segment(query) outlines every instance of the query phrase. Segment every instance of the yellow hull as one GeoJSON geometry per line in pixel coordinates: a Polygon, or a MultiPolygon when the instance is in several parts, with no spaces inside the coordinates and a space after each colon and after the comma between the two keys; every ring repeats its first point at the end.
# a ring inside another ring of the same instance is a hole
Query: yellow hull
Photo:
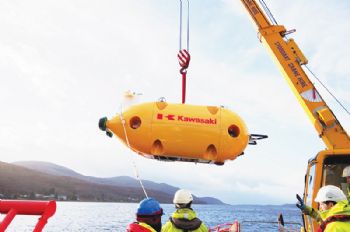
{"type": "Polygon", "coordinates": [[[100,129],[110,131],[136,152],[148,158],[173,161],[185,161],[209,163],[223,164],[226,160],[232,160],[243,153],[249,141],[249,135],[245,124],[239,116],[230,110],[221,107],[207,106],[199,106],[183,104],[171,104],[164,102],[152,102],[134,106],[111,119],[104,118],[100,120],[100,129]]]}

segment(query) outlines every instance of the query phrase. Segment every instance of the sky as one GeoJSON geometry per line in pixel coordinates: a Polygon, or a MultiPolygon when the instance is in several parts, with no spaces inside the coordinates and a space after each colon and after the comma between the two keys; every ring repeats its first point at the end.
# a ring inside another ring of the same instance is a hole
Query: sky
{"type": "MultiPolygon", "coordinates": [[[[260,142],[257,146],[248,146],[244,155],[221,166],[187,163],[169,163],[146,159],[133,153],[115,137],[111,139],[98,129],[98,120],[103,116],[112,117],[119,112],[124,92],[130,90],[141,94],[139,102],[153,102],[164,96],[169,103],[181,103],[181,82],[176,54],[179,48],[179,2],[159,0],[74,0],[40,0],[26,1],[2,0],[0,7],[0,161],[7,162],[29,160],[46,161],[65,166],[85,175],[104,177],[119,176],[135,176],[134,163],[141,178],[188,189],[198,196],[212,196],[231,204],[279,204],[295,202],[295,193],[303,193],[304,177],[308,160],[325,148],[308,118],[270,56],[258,39],[254,26],[239,0],[190,0],[190,46],[191,60],[187,80],[187,103],[197,105],[222,105],[239,114],[245,122],[250,133],[267,134],[269,138],[260,142]]],[[[350,20],[350,2],[345,0],[329,1],[305,0],[265,0],[277,22],[297,31],[288,37],[295,39],[309,61],[308,66],[337,97],[345,107],[350,108],[350,70],[348,66],[350,59],[350,48],[348,44],[350,20]]],[[[345,129],[350,132],[349,116],[314,79],[310,77],[345,129]]]]}

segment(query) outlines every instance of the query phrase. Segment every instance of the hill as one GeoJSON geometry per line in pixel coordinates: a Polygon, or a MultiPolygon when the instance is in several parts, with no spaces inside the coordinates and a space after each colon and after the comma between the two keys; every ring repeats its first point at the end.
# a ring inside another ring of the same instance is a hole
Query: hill
{"type": "MultiPolygon", "coordinates": [[[[106,178],[102,178],[90,176],[86,176],[78,173],[68,168],[55,164],[47,162],[37,161],[20,161],[12,163],[13,164],[52,175],[59,176],[64,176],[76,178],[82,180],[99,184],[103,184],[116,186],[121,187],[130,187],[139,188],[140,186],[139,181],[131,177],[126,176],[122,176],[106,178]]],[[[157,183],[150,181],[146,180],[142,180],[143,183],[146,189],[150,189],[163,192],[169,194],[174,194],[179,188],[163,183],[157,183]]]]}
{"type": "MultiPolygon", "coordinates": [[[[68,176],[58,176],[52,175],[11,164],[0,162],[0,194],[2,198],[13,199],[57,199],[68,200],[91,201],[131,202],[137,202],[144,198],[144,196],[141,188],[129,187],[120,187],[109,185],[93,183],[68,176]]],[[[164,193],[151,190],[148,190],[148,194],[161,202],[166,203],[171,201],[172,196],[164,193]]]]}
{"type": "MultiPolygon", "coordinates": [[[[36,193],[49,195],[57,197],[62,196],[66,196],[68,200],[97,201],[135,202],[140,201],[144,196],[138,180],[131,177],[125,176],[102,178],[82,175],[68,168],[51,163],[36,161],[22,161],[9,164],[0,161],[0,192],[9,198],[14,198],[26,195],[32,198],[36,193]]],[[[142,180],[149,196],[153,197],[164,203],[171,203],[174,194],[179,188],[163,183],[157,183],[146,180],[142,180]]],[[[198,197],[194,196],[194,203],[205,204],[225,204],[216,198],[208,197],[198,197]]]]}

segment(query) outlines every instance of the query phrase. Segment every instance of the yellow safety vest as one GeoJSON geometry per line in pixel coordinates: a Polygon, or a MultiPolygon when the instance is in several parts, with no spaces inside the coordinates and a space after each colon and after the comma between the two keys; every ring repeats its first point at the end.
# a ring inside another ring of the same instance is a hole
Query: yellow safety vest
{"type": "Polygon", "coordinates": [[[340,201],[329,210],[320,212],[320,215],[323,221],[323,222],[320,227],[324,226],[324,232],[349,232],[350,230],[350,208],[349,201],[345,200],[341,201],[340,201]],[[325,223],[330,220],[330,221],[332,221],[327,224],[325,223]],[[341,221],[342,216],[344,221],[341,221]],[[331,220],[332,218],[335,220],[331,220]]]}
{"type": "MultiPolygon", "coordinates": [[[[185,230],[176,227],[172,221],[177,219],[189,222],[189,223],[194,220],[199,220],[196,218],[196,214],[192,209],[188,208],[183,208],[185,209],[179,209],[175,211],[170,219],[162,228],[162,232],[182,232],[185,230]]],[[[200,225],[198,228],[197,228],[193,230],[187,230],[185,231],[192,232],[208,232],[208,229],[202,221],[200,225]]]]}

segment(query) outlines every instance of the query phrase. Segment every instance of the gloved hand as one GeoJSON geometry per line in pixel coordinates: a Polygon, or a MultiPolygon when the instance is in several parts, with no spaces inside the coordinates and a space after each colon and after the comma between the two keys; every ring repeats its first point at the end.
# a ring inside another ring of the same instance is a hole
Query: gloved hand
{"type": "Polygon", "coordinates": [[[306,206],[301,198],[297,193],[296,196],[296,197],[298,201],[296,204],[296,205],[300,210],[305,211],[306,207],[306,206]]]}

